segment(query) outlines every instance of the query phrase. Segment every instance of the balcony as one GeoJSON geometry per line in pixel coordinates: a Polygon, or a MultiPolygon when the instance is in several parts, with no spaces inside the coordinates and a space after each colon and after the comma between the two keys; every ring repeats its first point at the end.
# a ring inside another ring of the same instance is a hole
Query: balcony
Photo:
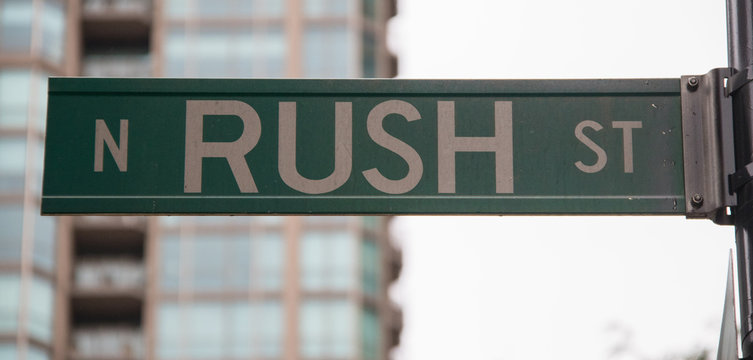
{"type": "Polygon", "coordinates": [[[144,230],[146,226],[147,218],[145,217],[121,216],[76,216],[74,219],[74,225],[78,228],[124,228],[129,229],[144,230]]]}
{"type": "Polygon", "coordinates": [[[75,269],[75,277],[74,282],[77,290],[141,290],[145,284],[144,263],[127,258],[101,258],[99,259],[83,259],[76,262],[75,269]]]}
{"type": "Polygon", "coordinates": [[[138,259],[143,258],[146,233],[146,219],[139,217],[105,217],[86,216],[74,218],[74,238],[76,255],[83,258],[117,256],[126,256],[138,259]]]}
{"type": "Polygon", "coordinates": [[[101,16],[109,16],[128,17],[141,16],[139,17],[149,16],[152,9],[152,2],[148,0],[83,0],[83,13],[86,17],[101,16]]]}
{"type": "Polygon", "coordinates": [[[101,77],[150,77],[152,73],[150,57],[144,54],[93,54],[91,55],[86,55],[83,60],[83,64],[82,75],[86,76],[101,77]]]}
{"type": "Polygon", "coordinates": [[[144,344],[141,332],[136,328],[128,326],[118,325],[110,326],[99,326],[85,327],[74,330],[73,335],[73,345],[72,358],[77,360],[102,359],[108,360],[113,359],[123,360],[138,359],[144,358],[144,344]]]}
{"type": "Polygon", "coordinates": [[[98,48],[104,48],[115,45],[122,47],[138,48],[147,51],[149,44],[149,40],[152,21],[152,2],[148,0],[84,0],[82,14],[82,28],[84,44],[84,48],[88,50],[98,48]]]}
{"type": "Polygon", "coordinates": [[[71,301],[74,323],[81,324],[117,323],[140,324],[144,297],[145,279],[144,265],[138,260],[127,258],[83,258],[76,261],[74,275],[74,288],[71,295],[71,301]]]}

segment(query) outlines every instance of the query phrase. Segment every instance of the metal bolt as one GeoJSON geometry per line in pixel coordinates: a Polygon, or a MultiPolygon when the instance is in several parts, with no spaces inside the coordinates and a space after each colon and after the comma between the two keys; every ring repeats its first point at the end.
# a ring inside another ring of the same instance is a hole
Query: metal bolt
{"type": "Polygon", "coordinates": [[[699,84],[699,82],[698,78],[694,77],[690,77],[688,80],[687,86],[690,91],[694,91],[698,88],[699,84]]]}
{"type": "Polygon", "coordinates": [[[703,199],[704,200],[702,195],[698,193],[697,193],[692,196],[691,201],[692,206],[696,208],[701,207],[703,203],[703,199]]]}

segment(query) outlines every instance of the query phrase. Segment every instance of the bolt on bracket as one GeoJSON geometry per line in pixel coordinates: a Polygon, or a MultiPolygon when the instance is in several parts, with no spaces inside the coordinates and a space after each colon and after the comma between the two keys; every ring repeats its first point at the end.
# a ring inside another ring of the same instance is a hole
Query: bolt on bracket
{"type": "Polygon", "coordinates": [[[686,218],[709,218],[718,224],[731,225],[734,219],[729,208],[737,205],[737,201],[729,182],[729,176],[735,173],[733,134],[732,101],[726,86],[733,73],[729,68],[717,68],[704,75],[681,76],[681,96],[685,188],[686,218]]]}

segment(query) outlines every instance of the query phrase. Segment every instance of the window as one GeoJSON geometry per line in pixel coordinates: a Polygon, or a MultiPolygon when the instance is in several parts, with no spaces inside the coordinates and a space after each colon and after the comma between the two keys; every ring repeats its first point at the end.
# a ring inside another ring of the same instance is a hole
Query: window
{"type": "Polygon", "coordinates": [[[284,75],[285,69],[286,48],[284,31],[280,25],[271,25],[237,28],[201,26],[196,32],[187,33],[181,25],[169,29],[167,36],[165,72],[167,76],[176,77],[190,76],[207,77],[279,77],[284,75]]]}
{"type": "Polygon", "coordinates": [[[320,17],[343,17],[347,16],[352,5],[352,0],[304,0],[304,13],[306,16],[315,18],[320,17]]]}
{"type": "MultiPolygon", "coordinates": [[[[0,359],[20,359],[19,354],[17,349],[15,343],[11,344],[7,343],[0,343],[0,359]]],[[[25,359],[30,360],[46,360],[50,358],[47,352],[33,345],[27,347],[25,359]]]]}
{"type": "Polygon", "coordinates": [[[50,358],[49,353],[46,351],[39,348],[35,346],[31,346],[27,348],[26,360],[49,360],[50,358]]]}
{"type": "MultiPolygon", "coordinates": [[[[32,279],[28,301],[28,320],[27,328],[30,335],[36,339],[45,342],[51,342],[53,293],[51,284],[45,280],[36,277],[32,279]]],[[[18,326],[19,307],[20,295],[20,279],[18,275],[14,274],[2,274],[0,277],[0,293],[4,294],[0,298],[0,333],[16,333],[18,326]]]]}
{"type": "Polygon", "coordinates": [[[248,218],[244,216],[197,216],[192,218],[198,226],[205,225],[248,225],[248,218]]]}
{"type": "Polygon", "coordinates": [[[280,77],[284,75],[285,69],[286,40],[282,28],[277,26],[261,27],[251,29],[244,29],[239,33],[237,43],[237,53],[238,71],[236,76],[241,77],[280,77]]]}
{"type": "Polygon", "coordinates": [[[225,262],[223,250],[223,245],[224,239],[220,238],[214,238],[204,235],[196,238],[193,244],[193,287],[196,291],[215,291],[223,288],[224,274],[224,266],[225,262]]]}
{"type": "Polygon", "coordinates": [[[182,77],[188,75],[185,59],[188,54],[188,45],[186,39],[186,33],[184,27],[170,27],[167,32],[166,37],[165,54],[164,75],[168,77],[182,77]]]}
{"type": "Polygon", "coordinates": [[[31,72],[27,69],[6,69],[0,71],[0,129],[8,129],[15,130],[26,129],[29,112],[29,102],[32,98],[34,106],[32,114],[33,118],[28,123],[43,134],[45,126],[45,121],[47,97],[47,88],[48,74],[43,72],[31,72]],[[35,98],[31,97],[33,91],[35,98]]]}
{"type": "MultiPolygon", "coordinates": [[[[42,177],[44,165],[44,141],[39,141],[34,144],[35,157],[34,168],[35,173],[34,174],[35,179],[32,190],[33,190],[35,194],[41,194],[42,188],[42,177]]],[[[39,214],[38,210],[36,214],[39,214]]]]}
{"type": "Polygon", "coordinates": [[[26,125],[28,111],[29,95],[31,92],[31,78],[30,71],[25,69],[9,69],[5,70],[0,70],[0,128],[9,129],[24,129],[26,125]]]}
{"type": "Polygon", "coordinates": [[[305,30],[304,37],[303,51],[304,57],[304,76],[311,78],[340,78],[353,77],[357,75],[353,65],[353,61],[354,53],[352,49],[356,48],[353,37],[351,33],[344,24],[340,25],[317,25],[308,25],[305,30]]]}
{"type": "Polygon", "coordinates": [[[377,73],[376,66],[376,41],[374,33],[368,30],[363,32],[362,41],[362,59],[363,77],[370,78],[376,77],[377,73]]]}
{"type": "Polygon", "coordinates": [[[381,217],[377,216],[363,216],[362,219],[364,228],[373,231],[379,231],[380,229],[381,221],[381,217]]]}
{"type": "MultiPolygon", "coordinates": [[[[0,359],[20,359],[18,350],[17,349],[15,343],[11,344],[7,343],[0,343],[0,359]]],[[[50,358],[47,352],[33,345],[27,347],[25,359],[30,360],[47,360],[50,358]]]]}
{"type": "Polygon", "coordinates": [[[21,137],[5,137],[0,139],[0,192],[11,192],[15,193],[22,192],[24,187],[26,143],[25,138],[21,137]]]}
{"type": "Polygon", "coordinates": [[[276,0],[246,0],[242,1],[232,0],[197,0],[195,4],[195,8],[191,8],[188,1],[184,0],[169,0],[167,6],[167,14],[169,18],[176,19],[193,17],[206,18],[231,18],[235,17],[246,18],[250,17],[255,18],[282,17],[284,10],[284,1],[276,0]]]}
{"type": "Polygon", "coordinates": [[[184,327],[181,321],[180,314],[180,309],[177,304],[171,303],[163,303],[159,305],[157,316],[157,351],[158,357],[167,359],[180,357],[182,355],[181,348],[181,332],[184,327]]]}
{"type": "Polygon", "coordinates": [[[65,17],[62,2],[55,0],[45,0],[42,15],[42,29],[43,33],[42,42],[42,51],[43,55],[55,63],[61,63],[63,56],[65,29],[65,17]]]}
{"type": "MultiPolygon", "coordinates": [[[[253,347],[251,354],[253,356],[268,358],[277,358],[281,356],[283,340],[284,329],[283,325],[284,319],[282,307],[280,303],[275,301],[264,301],[264,302],[252,304],[251,311],[251,321],[248,323],[252,325],[251,334],[251,343],[253,347]]],[[[238,339],[242,341],[247,339],[238,339]]]]}
{"type": "Polygon", "coordinates": [[[163,227],[176,227],[180,226],[180,224],[186,221],[189,217],[187,216],[159,216],[158,219],[163,227]]]}
{"type": "Polygon", "coordinates": [[[51,272],[54,270],[55,258],[55,234],[56,218],[47,216],[40,216],[38,207],[34,209],[34,236],[33,257],[35,265],[43,269],[51,272]]]}
{"type": "Polygon", "coordinates": [[[354,331],[355,317],[355,306],[346,300],[306,300],[301,303],[299,331],[301,344],[301,352],[304,358],[344,358],[353,356],[355,343],[354,331]]]}
{"type": "Polygon", "coordinates": [[[380,352],[379,354],[381,338],[379,318],[375,309],[366,307],[362,309],[361,320],[361,334],[362,358],[365,360],[375,360],[380,359],[380,352]]]}
{"type": "Polygon", "coordinates": [[[282,239],[280,233],[266,233],[252,239],[252,255],[253,259],[252,264],[252,289],[257,290],[279,290],[282,286],[283,268],[285,256],[284,253],[284,244],[282,239]]]}
{"type": "Polygon", "coordinates": [[[186,17],[189,11],[189,0],[168,0],[166,6],[166,13],[169,18],[181,18],[186,17]]]}
{"type": "Polygon", "coordinates": [[[364,292],[370,295],[376,296],[379,294],[380,280],[380,250],[376,243],[373,239],[367,239],[362,242],[361,253],[362,277],[362,285],[364,292]]]}
{"type": "Polygon", "coordinates": [[[220,27],[210,27],[206,26],[199,29],[195,38],[190,39],[190,52],[186,54],[186,61],[195,63],[196,75],[200,77],[226,77],[231,76],[238,70],[235,66],[237,55],[233,53],[239,48],[234,44],[235,38],[228,28],[220,27]]]}
{"type": "Polygon", "coordinates": [[[223,234],[219,235],[204,234],[195,238],[193,245],[193,287],[198,291],[241,290],[245,290],[249,288],[250,251],[249,236],[244,234],[234,235],[223,234]]]}
{"type": "Polygon", "coordinates": [[[259,301],[230,303],[212,302],[190,303],[180,307],[173,303],[165,303],[160,305],[158,316],[158,328],[157,351],[159,356],[166,359],[183,357],[194,358],[275,358],[280,356],[282,352],[284,318],[281,304],[277,301],[259,301]],[[186,323],[181,322],[184,317],[186,323]]]}
{"type": "Polygon", "coordinates": [[[219,17],[226,16],[230,14],[233,9],[234,0],[197,0],[195,1],[197,9],[196,14],[204,18],[219,17]]]}
{"type": "MultiPolygon", "coordinates": [[[[33,119],[33,126],[36,126],[40,133],[44,133],[46,126],[46,113],[48,90],[48,82],[49,74],[42,72],[34,72],[33,81],[36,82],[36,108],[35,119],[33,119]]],[[[43,155],[43,151],[40,151],[39,155],[43,155]]]]}
{"type": "Polygon", "coordinates": [[[354,262],[356,241],[350,233],[340,232],[308,232],[301,238],[301,265],[302,287],[307,290],[335,290],[344,291],[352,288],[354,284],[354,262]]]}
{"type": "Polygon", "coordinates": [[[310,215],[303,217],[304,222],[308,224],[331,224],[344,225],[348,222],[351,217],[345,216],[314,216],[310,215]]]}
{"type": "Polygon", "coordinates": [[[0,358],[5,359],[17,359],[18,357],[17,349],[16,348],[15,343],[11,344],[7,343],[0,343],[0,358]]]}
{"type": "Polygon", "coordinates": [[[14,333],[17,331],[18,323],[19,299],[20,295],[20,280],[18,274],[0,274],[0,293],[4,294],[0,298],[0,333],[14,333]]]}
{"type": "Polygon", "coordinates": [[[52,333],[53,297],[53,290],[52,285],[46,280],[40,278],[34,277],[32,281],[30,295],[28,300],[29,304],[28,313],[28,331],[31,336],[46,342],[50,342],[52,333]]]}
{"type": "Polygon", "coordinates": [[[248,358],[254,350],[254,344],[250,343],[252,327],[250,320],[253,319],[251,305],[243,303],[238,303],[227,307],[232,314],[228,319],[229,323],[229,328],[227,350],[227,355],[234,358],[248,358]]]}
{"type": "Polygon", "coordinates": [[[160,216],[159,219],[162,225],[166,227],[176,228],[182,226],[209,227],[214,227],[230,225],[234,227],[241,227],[239,226],[247,227],[250,221],[248,216],[160,216]]]}
{"type": "MultiPolygon", "coordinates": [[[[0,52],[30,54],[31,50],[32,28],[32,19],[34,12],[31,1],[25,0],[3,0],[0,4],[0,52]]],[[[65,31],[63,6],[60,1],[52,0],[46,0],[42,9],[42,20],[41,24],[42,38],[42,55],[53,62],[58,63],[62,62],[65,31]]]]}
{"type": "Polygon", "coordinates": [[[238,303],[227,308],[231,313],[228,326],[229,333],[227,346],[228,350],[227,356],[239,358],[248,357],[277,358],[281,356],[283,339],[283,313],[281,303],[274,301],[263,301],[265,302],[238,303]]]}
{"type": "Polygon", "coordinates": [[[225,319],[223,315],[223,306],[219,303],[193,303],[188,308],[188,323],[186,327],[187,335],[185,346],[188,353],[192,358],[212,358],[216,359],[223,357],[223,340],[228,335],[226,329],[223,325],[225,319]]]}
{"type": "Polygon", "coordinates": [[[253,219],[254,222],[260,224],[264,226],[275,226],[282,225],[284,222],[285,217],[279,216],[259,215],[261,216],[254,216],[253,219]]]}
{"type": "Polygon", "coordinates": [[[160,280],[159,285],[163,291],[175,291],[179,288],[180,260],[180,246],[179,237],[174,235],[162,237],[159,242],[160,270],[160,280]]]}
{"type": "Polygon", "coordinates": [[[284,254],[284,244],[279,233],[263,233],[250,239],[248,233],[226,234],[210,234],[206,233],[182,242],[177,235],[165,236],[160,242],[160,256],[161,260],[160,279],[161,288],[165,291],[177,291],[180,284],[179,276],[181,256],[193,255],[188,263],[192,264],[192,288],[198,292],[239,291],[257,290],[268,291],[279,290],[282,285],[284,254]],[[180,248],[186,244],[191,244],[192,250],[182,254],[180,248]]]}
{"type": "Polygon", "coordinates": [[[3,229],[0,233],[0,261],[20,262],[21,252],[23,209],[21,203],[0,203],[0,228],[3,229]]]}
{"type": "Polygon", "coordinates": [[[282,17],[284,13],[284,9],[285,1],[275,0],[249,0],[237,2],[238,6],[238,13],[242,15],[250,15],[256,17],[282,17]]]}
{"type": "Polygon", "coordinates": [[[366,19],[375,19],[376,15],[376,4],[377,0],[363,0],[363,14],[366,19]]]}
{"type": "Polygon", "coordinates": [[[30,53],[31,35],[33,10],[31,1],[25,0],[3,0],[0,4],[0,51],[10,53],[30,53]]]}
{"type": "MultiPolygon", "coordinates": [[[[249,288],[251,248],[250,240],[248,235],[235,235],[231,236],[225,235],[220,235],[224,237],[222,241],[224,244],[224,253],[221,259],[224,264],[223,272],[224,284],[225,289],[238,290],[245,290],[249,288]]],[[[260,254],[263,256],[266,254],[260,254]]]]}

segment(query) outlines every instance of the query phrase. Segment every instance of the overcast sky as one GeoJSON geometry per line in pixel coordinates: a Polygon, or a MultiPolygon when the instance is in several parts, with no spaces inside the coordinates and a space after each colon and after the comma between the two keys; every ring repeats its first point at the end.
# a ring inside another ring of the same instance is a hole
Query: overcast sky
{"type": "MultiPolygon", "coordinates": [[[[527,359],[549,357],[568,359],[662,359],[707,348],[715,354],[721,318],[728,252],[734,245],[733,227],[723,227],[704,220],[687,220],[682,217],[408,217],[395,220],[392,232],[401,240],[405,255],[403,277],[392,293],[403,305],[405,320],[401,348],[396,355],[403,360],[430,359],[527,359]]],[[[727,66],[724,0],[642,0],[620,1],[598,0],[510,0],[399,0],[399,14],[391,23],[390,47],[399,55],[401,78],[607,78],[678,77],[727,66]]]]}

